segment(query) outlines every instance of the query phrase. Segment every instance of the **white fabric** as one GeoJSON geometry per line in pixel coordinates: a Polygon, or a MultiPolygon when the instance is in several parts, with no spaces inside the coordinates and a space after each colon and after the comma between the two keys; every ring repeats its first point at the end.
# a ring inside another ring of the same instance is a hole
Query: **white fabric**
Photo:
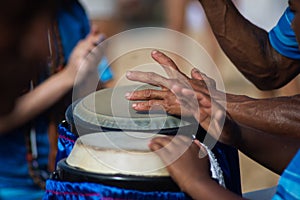
{"type": "Polygon", "coordinates": [[[219,185],[224,186],[222,187],[226,188],[224,179],[223,174],[223,172],[219,165],[219,164],[213,153],[205,144],[201,143],[201,145],[205,148],[207,152],[209,157],[210,165],[211,177],[217,180],[218,180],[219,185]]]}

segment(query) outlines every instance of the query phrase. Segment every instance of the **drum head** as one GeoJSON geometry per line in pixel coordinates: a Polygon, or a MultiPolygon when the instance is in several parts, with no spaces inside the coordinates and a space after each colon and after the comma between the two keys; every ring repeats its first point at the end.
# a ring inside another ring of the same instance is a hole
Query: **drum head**
{"type": "Polygon", "coordinates": [[[154,88],[153,86],[137,85],[133,85],[129,86],[124,86],[113,88],[104,89],[91,94],[79,101],[74,107],[73,116],[76,127],[88,127],[91,131],[89,132],[96,132],[103,131],[102,129],[135,131],[157,131],[157,133],[163,131],[167,132],[173,129],[189,126],[192,123],[188,120],[184,120],[178,117],[169,115],[163,111],[138,112],[131,108],[134,102],[126,100],[125,95],[128,92],[150,88],[154,88]]]}
{"type": "Polygon", "coordinates": [[[151,177],[135,176],[118,174],[112,175],[93,173],[82,170],[68,165],[65,159],[59,161],[57,167],[58,176],[61,181],[78,182],[90,182],[102,184],[104,185],[117,187],[127,189],[146,191],[180,191],[179,187],[176,184],[170,177],[151,177]]]}

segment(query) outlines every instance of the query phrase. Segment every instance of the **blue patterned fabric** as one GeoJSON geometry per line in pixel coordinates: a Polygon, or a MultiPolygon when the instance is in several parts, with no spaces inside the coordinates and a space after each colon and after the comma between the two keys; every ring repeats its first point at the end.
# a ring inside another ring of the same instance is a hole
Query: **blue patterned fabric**
{"type": "Polygon", "coordinates": [[[49,200],[53,199],[58,200],[70,199],[99,200],[99,199],[106,200],[140,199],[149,200],[186,200],[190,199],[188,196],[181,192],[146,192],[134,190],[130,190],[107,186],[100,184],[88,183],[82,182],[84,183],[57,182],[59,181],[48,180],[46,184],[47,189],[45,195],[43,199],[45,200],[49,200]]]}
{"type": "Polygon", "coordinates": [[[72,5],[70,5],[70,8],[63,8],[59,11],[58,16],[58,20],[57,20],[63,49],[65,62],[66,64],[68,60],[71,53],[73,49],[76,45],[78,41],[86,37],[87,36],[90,30],[90,26],[89,21],[86,14],[84,10],[78,1],[73,1],[72,5]]]}
{"type": "MultiPolygon", "coordinates": [[[[29,171],[27,162],[26,157],[26,146],[25,141],[24,130],[20,128],[13,131],[4,135],[0,136],[0,200],[22,199],[26,200],[39,199],[43,197],[44,191],[34,184],[34,183],[28,172],[29,171]]],[[[35,124],[33,125],[37,134],[36,136],[36,140],[38,156],[38,161],[40,168],[45,170],[47,169],[49,145],[48,141],[47,126],[48,122],[45,117],[42,116],[37,119],[35,124]]]]}
{"type": "Polygon", "coordinates": [[[56,166],[58,162],[59,161],[64,158],[67,158],[73,148],[74,144],[78,137],[72,133],[68,127],[65,126],[67,125],[60,124],[58,127],[58,131],[59,135],[58,138],[58,142],[57,146],[58,148],[56,158],[56,166]]]}
{"type": "Polygon", "coordinates": [[[279,180],[276,193],[273,198],[273,200],[299,200],[300,198],[300,149],[288,166],[284,171],[279,180]]]}
{"type": "Polygon", "coordinates": [[[269,32],[269,38],[270,42],[274,49],[278,51],[281,54],[287,57],[294,59],[300,59],[300,55],[299,46],[296,37],[295,33],[292,28],[291,24],[294,18],[294,13],[289,9],[291,8],[287,8],[275,27],[269,32]]]}

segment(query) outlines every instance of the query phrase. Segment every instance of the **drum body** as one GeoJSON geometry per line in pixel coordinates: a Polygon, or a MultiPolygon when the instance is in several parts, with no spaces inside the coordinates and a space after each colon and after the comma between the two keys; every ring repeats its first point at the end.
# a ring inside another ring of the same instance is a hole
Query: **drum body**
{"type": "MultiPolygon", "coordinates": [[[[66,112],[66,116],[67,122],[60,124],[58,129],[59,133],[58,143],[57,166],[59,170],[60,177],[58,182],[68,184],[76,182],[80,180],[93,184],[106,185],[112,187],[121,187],[122,189],[129,190],[136,188],[137,191],[145,191],[139,182],[141,180],[145,180],[145,176],[138,177],[114,175],[108,178],[106,176],[100,175],[103,180],[99,181],[99,176],[95,181],[95,173],[85,171],[83,176],[81,171],[76,166],[72,166],[63,159],[69,156],[78,137],[97,132],[124,132],[141,132],[150,134],[157,134],[172,135],[181,134],[196,135],[200,142],[207,132],[199,126],[193,119],[182,119],[178,117],[170,116],[165,113],[156,111],[144,113],[139,113],[132,109],[132,102],[127,101],[125,97],[126,92],[130,92],[137,89],[145,89],[144,86],[126,86],[117,88],[100,90],[70,105],[66,112]],[[131,178],[133,187],[127,186],[120,181],[118,186],[116,179],[123,180],[124,183],[131,178]],[[69,179],[71,177],[76,177],[75,180],[69,179]],[[90,177],[88,180],[82,177],[90,177]],[[109,178],[110,183],[106,182],[109,178]]],[[[212,150],[218,161],[223,172],[224,177],[227,189],[237,194],[241,195],[241,188],[238,153],[236,149],[218,142],[212,150]]],[[[174,185],[174,183],[163,184],[161,185],[152,179],[153,185],[158,185],[161,190],[168,190],[176,193],[177,187],[164,189],[163,185],[174,185]]],[[[163,180],[159,178],[162,182],[171,180],[168,178],[163,180]]],[[[49,180],[50,185],[56,180],[49,180]]],[[[182,198],[187,198],[184,194],[182,198]]],[[[151,180],[148,184],[151,185],[151,180]]]]}

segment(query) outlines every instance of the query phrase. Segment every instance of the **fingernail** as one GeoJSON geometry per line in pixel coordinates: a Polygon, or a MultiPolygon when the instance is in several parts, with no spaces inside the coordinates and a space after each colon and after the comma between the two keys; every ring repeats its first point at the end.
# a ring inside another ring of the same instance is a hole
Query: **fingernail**
{"type": "Polygon", "coordinates": [[[153,50],[152,53],[152,55],[159,55],[160,52],[157,50],[153,50]]]}
{"type": "Polygon", "coordinates": [[[200,70],[196,68],[193,68],[193,71],[199,73],[200,73],[200,70]]]}
{"type": "Polygon", "coordinates": [[[131,76],[132,73],[129,71],[127,71],[126,74],[127,77],[131,76]]]}
{"type": "Polygon", "coordinates": [[[132,95],[131,94],[130,92],[126,92],[125,97],[128,98],[132,95]]]}
{"type": "Polygon", "coordinates": [[[104,41],[106,37],[105,36],[104,34],[100,34],[98,42],[99,41],[104,41]]]}
{"type": "Polygon", "coordinates": [[[157,50],[153,50],[152,53],[152,54],[156,54],[157,52],[157,50]]]}
{"type": "Polygon", "coordinates": [[[102,34],[100,34],[98,41],[93,44],[98,45],[105,40],[105,36],[102,34]]]}
{"type": "Polygon", "coordinates": [[[137,107],[137,105],[138,104],[134,103],[133,102],[132,107],[137,107]]]}

